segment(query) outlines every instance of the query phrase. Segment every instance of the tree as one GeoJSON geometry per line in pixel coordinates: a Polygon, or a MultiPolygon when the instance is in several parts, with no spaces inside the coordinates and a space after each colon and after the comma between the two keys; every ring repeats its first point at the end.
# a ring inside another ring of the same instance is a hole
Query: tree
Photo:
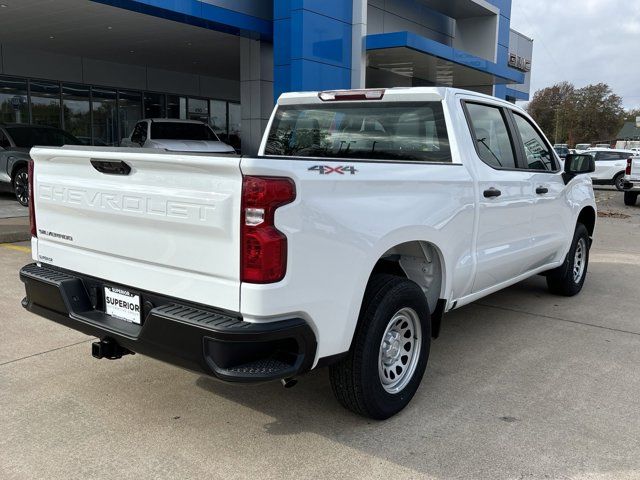
{"type": "Polygon", "coordinates": [[[559,143],[563,140],[568,139],[571,135],[570,129],[572,125],[571,118],[573,117],[575,109],[575,88],[570,82],[562,82],[551,87],[535,92],[532,100],[527,109],[529,113],[533,117],[549,138],[553,138],[555,143],[559,143]]]}
{"type": "Polygon", "coordinates": [[[573,145],[577,143],[591,143],[601,141],[607,141],[613,139],[620,128],[626,115],[622,105],[622,99],[612,91],[607,84],[601,83],[577,89],[569,82],[563,82],[536,92],[527,109],[530,114],[538,123],[548,137],[554,139],[555,143],[565,142],[573,145]]]}
{"type": "Polygon", "coordinates": [[[580,134],[580,141],[591,142],[609,140],[615,137],[624,122],[624,110],[621,97],[613,93],[608,84],[600,83],[595,85],[590,85],[576,91],[576,104],[579,114],[576,118],[577,128],[580,134]]]}
{"type": "Polygon", "coordinates": [[[625,114],[625,119],[623,119],[627,122],[636,122],[636,118],[640,116],[640,108],[634,108],[636,109],[631,109],[626,111],[625,114]]]}

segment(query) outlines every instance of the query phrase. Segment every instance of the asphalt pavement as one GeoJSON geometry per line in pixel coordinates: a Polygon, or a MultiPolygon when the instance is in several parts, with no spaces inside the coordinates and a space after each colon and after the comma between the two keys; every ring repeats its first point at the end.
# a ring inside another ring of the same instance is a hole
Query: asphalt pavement
{"type": "Polygon", "coordinates": [[[625,207],[618,192],[599,192],[600,218],[585,287],[581,295],[566,299],[547,294],[543,277],[536,277],[446,315],[440,338],[434,342],[423,384],[408,409],[384,423],[363,419],[341,408],[333,397],[325,369],[301,377],[297,386],[286,391],[277,383],[254,386],[230,386],[136,354],[116,361],[94,360],[90,354],[91,338],[25,312],[19,304],[24,292],[16,271],[29,260],[28,243],[0,245],[0,479],[78,478],[159,479],[302,479],[402,479],[406,478],[541,479],[640,479],[640,219],[640,207],[625,207]]]}

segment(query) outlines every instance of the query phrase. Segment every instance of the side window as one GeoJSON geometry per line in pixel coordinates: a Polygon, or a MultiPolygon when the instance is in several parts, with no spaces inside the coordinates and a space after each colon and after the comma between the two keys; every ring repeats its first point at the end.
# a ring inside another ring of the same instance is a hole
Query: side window
{"type": "Polygon", "coordinates": [[[516,168],[514,149],[503,113],[500,108],[491,106],[472,103],[466,104],[472,131],[478,154],[482,161],[490,166],[498,168],[516,168]]]}
{"type": "Polygon", "coordinates": [[[0,131],[0,148],[4,149],[8,149],[11,146],[9,141],[7,137],[4,133],[5,132],[0,131]]]}
{"type": "Polygon", "coordinates": [[[596,153],[596,155],[595,159],[599,161],[615,161],[620,159],[619,154],[616,152],[609,152],[601,151],[596,153]]]}
{"type": "Polygon", "coordinates": [[[147,122],[139,122],[135,127],[131,137],[131,141],[137,143],[142,143],[146,140],[147,136],[147,122]]]}
{"type": "Polygon", "coordinates": [[[527,168],[534,170],[552,171],[555,170],[555,162],[551,150],[542,137],[528,120],[514,111],[515,122],[523,144],[526,158],[527,168]]]}

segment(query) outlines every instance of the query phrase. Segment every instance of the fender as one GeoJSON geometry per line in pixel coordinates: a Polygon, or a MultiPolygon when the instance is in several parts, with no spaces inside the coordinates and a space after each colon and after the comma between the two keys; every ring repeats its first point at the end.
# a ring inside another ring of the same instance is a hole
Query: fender
{"type": "MultiPolygon", "coordinates": [[[[345,331],[352,338],[357,326],[358,318],[366,287],[375,266],[385,253],[393,248],[406,243],[417,242],[423,242],[431,244],[435,249],[438,255],[442,271],[442,280],[440,298],[449,300],[454,298],[454,292],[458,289],[470,288],[473,280],[468,278],[472,273],[472,262],[459,262],[456,266],[454,258],[470,258],[472,246],[471,237],[464,252],[455,252],[451,242],[447,242],[447,238],[443,232],[435,228],[424,226],[409,226],[388,233],[383,237],[369,250],[366,261],[367,268],[361,268],[353,293],[349,308],[349,314],[345,331]]],[[[438,305],[429,305],[431,309],[435,309],[438,305]]]]}
{"type": "Polygon", "coordinates": [[[7,172],[12,181],[15,174],[18,169],[22,167],[26,167],[30,158],[27,153],[23,155],[19,153],[12,153],[7,159],[7,172]]]}

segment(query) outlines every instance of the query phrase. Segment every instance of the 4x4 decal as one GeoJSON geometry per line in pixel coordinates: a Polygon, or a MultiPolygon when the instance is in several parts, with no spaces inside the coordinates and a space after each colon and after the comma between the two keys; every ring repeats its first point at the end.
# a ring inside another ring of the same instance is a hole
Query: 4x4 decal
{"type": "Polygon", "coordinates": [[[339,166],[333,167],[325,165],[317,165],[307,169],[310,171],[317,171],[319,174],[324,175],[335,173],[342,175],[346,173],[353,175],[359,171],[355,167],[351,166],[339,166]]]}

